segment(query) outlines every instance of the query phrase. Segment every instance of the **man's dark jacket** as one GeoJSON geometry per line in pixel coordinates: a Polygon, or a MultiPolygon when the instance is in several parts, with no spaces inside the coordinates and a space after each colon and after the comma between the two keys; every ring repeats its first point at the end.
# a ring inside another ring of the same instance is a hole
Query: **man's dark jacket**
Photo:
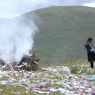
{"type": "Polygon", "coordinates": [[[91,46],[87,44],[88,45],[85,45],[87,51],[88,61],[95,61],[95,52],[91,51],[92,47],[91,46]]]}

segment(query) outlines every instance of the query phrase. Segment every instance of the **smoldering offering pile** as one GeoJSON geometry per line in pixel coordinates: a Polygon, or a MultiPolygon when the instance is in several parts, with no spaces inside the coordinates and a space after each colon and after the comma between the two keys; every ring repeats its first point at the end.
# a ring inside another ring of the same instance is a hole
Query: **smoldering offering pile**
{"type": "Polygon", "coordinates": [[[51,93],[59,93],[59,95],[63,94],[66,95],[91,95],[92,91],[94,88],[94,81],[87,80],[87,75],[85,74],[73,74],[70,72],[70,68],[69,67],[61,66],[58,66],[54,67],[42,68],[42,70],[34,72],[32,71],[28,72],[30,71],[25,71],[23,70],[17,71],[12,68],[8,71],[4,71],[0,70],[0,83],[1,85],[5,85],[9,86],[14,87],[18,86],[26,88],[28,90],[30,90],[40,95],[43,93],[47,95],[49,95],[51,93]]]}

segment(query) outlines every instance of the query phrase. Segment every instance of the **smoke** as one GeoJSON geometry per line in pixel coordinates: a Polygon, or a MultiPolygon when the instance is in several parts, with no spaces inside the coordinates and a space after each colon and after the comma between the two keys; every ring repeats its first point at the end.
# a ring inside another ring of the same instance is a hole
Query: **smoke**
{"type": "Polygon", "coordinates": [[[24,17],[18,17],[20,18],[8,19],[10,20],[6,19],[1,19],[0,22],[0,58],[7,62],[8,63],[15,61],[18,61],[24,56],[22,55],[29,54],[29,50],[31,50],[33,46],[33,37],[37,28],[32,19],[31,24],[29,21],[25,21],[28,20],[24,17]]]}

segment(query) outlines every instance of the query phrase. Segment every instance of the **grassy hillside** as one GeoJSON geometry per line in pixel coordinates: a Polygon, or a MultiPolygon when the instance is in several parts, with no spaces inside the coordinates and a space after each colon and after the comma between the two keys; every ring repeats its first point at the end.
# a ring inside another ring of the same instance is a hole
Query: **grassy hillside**
{"type": "MultiPolygon", "coordinates": [[[[36,23],[37,24],[39,28],[39,32],[36,35],[34,41],[33,53],[34,51],[40,58],[40,62],[43,63],[52,63],[63,62],[67,60],[76,59],[82,59],[86,58],[86,51],[84,47],[85,41],[86,41],[88,37],[93,37],[95,41],[95,8],[79,7],[74,6],[76,7],[71,6],[73,7],[53,7],[42,9],[36,11],[34,12],[38,15],[40,19],[35,19],[36,23]]],[[[28,20],[31,19],[31,14],[33,13],[29,13],[25,16],[27,16],[28,20]]]]}

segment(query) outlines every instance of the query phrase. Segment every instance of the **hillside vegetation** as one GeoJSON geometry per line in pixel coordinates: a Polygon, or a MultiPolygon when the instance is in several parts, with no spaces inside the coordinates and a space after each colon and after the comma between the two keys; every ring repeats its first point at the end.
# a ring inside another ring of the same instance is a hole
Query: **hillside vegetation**
{"type": "MultiPolygon", "coordinates": [[[[32,52],[35,52],[40,59],[40,63],[62,63],[67,60],[80,59],[85,59],[86,57],[86,51],[84,47],[85,41],[86,41],[88,37],[93,37],[95,41],[95,9],[93,8],[77,6],[71,6],[69,7],[51,7],[43,9],[38,10],[34,12],[36,14],[37,14],[39,18],[36,18],[35,21],[39,29],[34,39],[34,46],[32,52]]],[[[33,14],[33,13],[30,13],[26,14],[27,19],[30,20],[31,18],[31,14],[33,14]]]]}

